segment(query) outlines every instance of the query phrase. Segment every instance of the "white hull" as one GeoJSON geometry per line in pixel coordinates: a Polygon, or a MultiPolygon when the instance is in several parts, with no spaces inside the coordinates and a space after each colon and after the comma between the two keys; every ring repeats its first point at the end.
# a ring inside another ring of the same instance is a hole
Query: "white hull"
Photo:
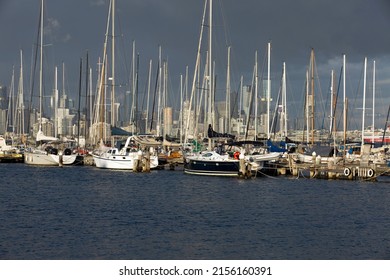
{"type": "Polygon", "coordinates": [[[76,159],[77,155],[71,154],[73,155],[64,155],[60,156],[60,155],[49,154],[42,152],[37,151],[35,152],[25,152],[24,157],[25,155],[25,163],[31,165],[52,166],[59,166],[60,164],[60,157],[62,157],[62,164],[65,165],[70,165],[74,163],[76,159]]]}
{"type": "MultiPolygon", "coordinates": [[[[130,154],[131,155],[105,155],[107,154],[99,155],[93,155],[94,160],[96,167],[106,169],[114,169],[129,170],[133,170],[135,160],[138,159],[138,154],[134,152],[134,155],[130,154]]],[[[158,166],[158,157],[156,156],[150,156],[150,167],[151,169],[159,167],[158,166]]]]}
{"type": "Polygon", "coordinates": [[[272,161],[274,161],[280,158],[281,154],[277,152],[271,152],[273,153],[269,153],[252,155],[245,156],[245,161],[252,165],[251,170],[254,171],[259,171],[264,168],[264,163],[272,161]]]}

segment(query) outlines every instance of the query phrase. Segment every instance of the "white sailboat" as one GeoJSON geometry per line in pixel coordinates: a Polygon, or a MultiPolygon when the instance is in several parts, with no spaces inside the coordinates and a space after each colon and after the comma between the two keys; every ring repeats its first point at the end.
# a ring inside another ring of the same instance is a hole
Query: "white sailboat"
{"type": "Polygon", "coordinates": [[[154,169],[158,167],[158,157],[155,155],[150,155],[149,157],[135,146],[133,146],[133,136],[127,137],[127,139],[124,147],[120,149],[112,147],[107,150],[102,152],[99,154],[93,154],[93,156],[96,167],[106,169],[110,169],[133,170],[134,166],[137,160],[150,160],[150,168],[154,169]]]}
{"type": "Polygon", "coordinates": [[[39,123],[39,130],[36,136],[36,141],[41,143],[38,147],[34,148],[30,148],[25,151],[25,163],[31,165],[57,166],[63,164],[67,165],[72,164],[75,162],[77,155],[73,154],[71,150],[67,148],[63,150],[59,150],[56,146],[62,148],[63,148],[63,144],[57,138],[49,136],[44,135],[42,130],[43,114],[42,102],[43,92],[42,88],[43,86],[43,32],[44,6],[44,0],[41,1],[41,5],[40,38],[40,62],[39,95],[40,100],[39,123]]]}
{"type": "MultiPolygon", "coordinates": [[[[103,126],[107,127],[109,126],[104,118],[105,112],[105,95],[104,82],[107,71],[107,35],[111,22],[112,34],[115,34],[115,0],[111,0],[109,4],[109,8],[104,47],[104,51],[102,67],[100,74],[101,74],[99,81],[100,82],[95,113],[95,126],[98,130],[96,135],[101,144],[99,148],[92,153],[96,168],[110,169],[133,170],[136,161],[141,159],[149,162],[150,169],[158,168],[158,157],[155,155],[147,155],[146,146],[142,151],[137,145],[133,144],[135,140],[134,136],[128,137],[123,148],[119,149],[115,147],[110,147],[104,146],[103,141],[104,137],[103,126]]],[[[111,97],[112,107],[114,107],[115,93],[114,94],[115,82],[115,51],[114,40],[115,36],[113,36],[112,43],[112,58],[111,66],[112,75],[110,79],[112,82],[112,88],[111,97]]],[[[135,92],[135,83],[136,77],[133,76],[133,101],[131,116],[131,121],[134,121],[136,115],[135,92]]],[[[112,108],[111,112],[111,127],[116,125],[114,110],[112,108]]],[[[134,64],[135,52],[135,44],[133,44],[133,62],[134,64]]],[[[135,74],[135,67],[133,64],[133,75],[135,74]]],[[[134,122],[131,123],[134,129],[134,122]]],[[[115,143],[112,139],[111,144],[115,143]]]]}

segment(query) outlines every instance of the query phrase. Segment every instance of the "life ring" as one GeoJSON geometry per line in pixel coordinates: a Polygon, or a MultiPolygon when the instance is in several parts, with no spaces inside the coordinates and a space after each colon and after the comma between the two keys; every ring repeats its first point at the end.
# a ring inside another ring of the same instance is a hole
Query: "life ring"
{"type": "Polygon", "coordinates": [[[348,177],[348,175],[349,177],[351,173],[351,169],[346,167],[345,169],[344,167],[344,175],[348,177]]]}
{"type": "Polygon", "coordinates": [[[367,175],[369,178],[373,177],[375,173],[373,169],[370,168],[369,170],[368,168],[367,175]]]}
{"type": "Polygon", "coordinates": [[[241,152],[236,151],[233,155],[234,159],[237,159],[238,161],[240,153],[241,152]]]}

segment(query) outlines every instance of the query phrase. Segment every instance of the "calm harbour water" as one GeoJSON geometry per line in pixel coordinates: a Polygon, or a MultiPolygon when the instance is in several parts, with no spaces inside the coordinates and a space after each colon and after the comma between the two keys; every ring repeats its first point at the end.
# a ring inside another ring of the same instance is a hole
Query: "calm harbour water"
{"type": "Polygon", "coordinates": [[[82,166],[62,167],[36,167],[23,164],[2,164],[0,168],[1,177],[0,182],[0,259],[172,259],[366,259],[390,259],[390,179],[385,182],[332,181],[285,177],[265,177],[247,180],[187,175],[180,171],[159,170],[147,174],[97,169],[93,167],[82,166]]]}

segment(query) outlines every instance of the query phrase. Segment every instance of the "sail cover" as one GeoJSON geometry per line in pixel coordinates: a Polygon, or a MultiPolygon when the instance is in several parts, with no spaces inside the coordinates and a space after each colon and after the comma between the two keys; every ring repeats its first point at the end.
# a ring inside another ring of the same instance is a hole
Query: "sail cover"
{"type": "Polygon", "coordinates": [[[231,134],[225,133],[219,133],[213,130],[212,126],[213,125],[209,124],[208,131],[208,137],[211,138],[227,138],[234,139],[235,137],[236,136],[231,134]]]}

